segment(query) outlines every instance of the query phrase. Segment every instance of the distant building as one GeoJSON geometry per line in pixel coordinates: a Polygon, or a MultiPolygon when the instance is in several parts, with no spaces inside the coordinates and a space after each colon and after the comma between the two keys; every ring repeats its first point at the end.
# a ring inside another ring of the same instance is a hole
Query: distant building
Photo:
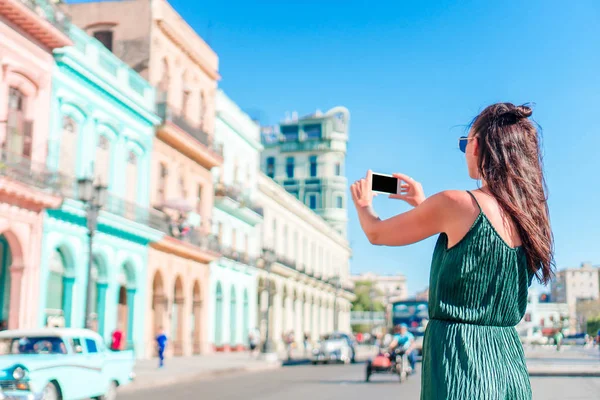
{"type": "Polygon", "coordinates": [[[567,303],[569,308],[570,325],[570,329],[574,331],[581,331],[584,327],[580,326],[577,316],[577,302],[585,300],[596,300],[600,298],[599,275],[599,268],[591,266],[591,263],[583,263],[580,268],[569,268],[556,272],[556,278],[552,285],[552,299],[559,303],[567,303]]]}
{"type": "Polygon", "coordinates": [[[391,300],[398,301],[404,300],[408,298],[408,292],[406,278],[403,274],[391,275],[378,275],[374,273],[368,272],[358,275],[354,275],[350,278],[354,283],[367,281],[374,282],[374,286],[381,294],[381,296],[375,299],[385,304],[390,302],[391,300]]]}
{"type": "Polygon", "coordinates": [[[551,336],[556,329],[565,327],[565,319],[569,317],[569,306],[565,303],[541,302],[540,300],[544,294],[540,296],[536,289],[531,288],[529,291],[527,307],[524,317],[519,323],[516,328],[523,337],[531,337],[538,335],[551,336]]]}
{"type": "Polygon", "coordinates": [[[264,147],[262,154],[261,167],[262,171],[312,210],[343,236],[346,237],[347,223],[348,219],[346,194],[348,186],[345,174],[345,160],[350,114],[346,108],[338,106],[324,113],[318,111],[310,115],[298,118],[295,114],[287,118],[276,127],[262,127],[262,143],[264,147]]]}
{"type": "Polygon", "coordinates": [[[429,287],[426,287],[425,289],[419,292],[417,292],[415,296],[416,300],[419,300],[428,301],[429,295],[429,287]]]}

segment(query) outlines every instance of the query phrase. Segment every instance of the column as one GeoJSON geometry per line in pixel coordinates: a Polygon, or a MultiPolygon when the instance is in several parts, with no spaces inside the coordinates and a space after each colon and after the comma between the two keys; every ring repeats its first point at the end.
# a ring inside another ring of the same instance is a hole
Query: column
{"type": "Polygon", "coordinates": [[[282,323],[283,316],[282,309],[282,297],[280,293],[276,293],[273,298],[272,310],[273,314],[273,320],[272,339],[274,344],[275,349],[279,350],[281,347],[282,330],[283,332],[282,323]]]}
{"type": "Polygon", "coordinates": [[[302,301],[299,297],[295,302],[294,307],[294,315],[295,319],[294,326],[294,338],[299,348],[303,341],[303,333],[302,329],[303,317],[303,306],[302,301]]]}
{"type": "Polygon", "coordinates": [[[134,323],[133,325],[134,317],[134,311],[136,288],[126,288],[127,304],[127,313],[128,311],[127,322],[128,326],[127,327],[127,348],[133,348],[133,337],[134,323]]]}
{"type": "Polygon", "coordinates": [[[72,305],[73,289],[75,281],[75,277],[63,277],[63,307],[65,322],[65,327],[72,327],[72,305]]]}
{"type": "Polygon", "coordinates": [[[319,330],[318,307],[316,301],[312,303],[311,322],[311,328],[310,332],[312,340],[315,341],[320,339],[319,330]]]}
{"type": "Polygon", "coordinates": [[[104,331],[105,327],[105,316],[106,298],[106,294],[108,286],[108,283],[97,283],[97,313],[98,333],[103,337],[107,336],[104,331]]]}
{"type": "Polygon", "coordinates": [[[193,304],[194,326],[193,349],[193,354],[200,354],[201,350],[200,342],[201,318],[201,311],[202,301],[194,301],[193,304]]]}
{"type": "Polygon", "coordinates": [[[13,264],[9,269],[10,273],[10,304],[8,326],[9,329],[15,329],[19,328],[19,317],[21,309],[21,296],[22,280],[24,269],[24,265],[17,265],[13,264]]]}

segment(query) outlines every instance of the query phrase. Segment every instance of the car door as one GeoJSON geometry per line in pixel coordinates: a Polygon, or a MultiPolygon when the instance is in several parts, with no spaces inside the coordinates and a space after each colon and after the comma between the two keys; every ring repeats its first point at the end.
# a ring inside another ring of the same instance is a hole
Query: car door
{"type": "Polygon", "coordinates": [[[92,378],[89,384],[90,394],[89,392],[88,397],[93,397],[104,393],[107,387],[102,371],[104,362],[104,354],[99,351],[98,343],[92,338],[88,337],[84,338],[85,346],[87,351],[86,356],[86,367],[89,371],[92,378]]]}

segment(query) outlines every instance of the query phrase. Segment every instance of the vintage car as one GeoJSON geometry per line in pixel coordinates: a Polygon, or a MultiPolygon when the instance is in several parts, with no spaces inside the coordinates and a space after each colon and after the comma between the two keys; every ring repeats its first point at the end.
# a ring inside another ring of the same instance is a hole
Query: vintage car
{"type": "Polygon", "coordinates": [[[356,354],[356,345],[353,339],[348,335],[344,333],[335,333],[328,335],[313,348],[311,361],[313,365],[320,363],[326,364],[330,362],[354,363],[356,354]]]}
{"type": "Polygon", "coordinates": [[[46,328],[31,330],[9,330],[0,332],[0,399],[55,400],[65,400],[91,398],[107,400],[115,399],[117,387],[130,383],[133,378],[134,355],[132,351],[122,351],[114,352],[107,349],[100,335],[90,330],[62,328],[46,328]]]}

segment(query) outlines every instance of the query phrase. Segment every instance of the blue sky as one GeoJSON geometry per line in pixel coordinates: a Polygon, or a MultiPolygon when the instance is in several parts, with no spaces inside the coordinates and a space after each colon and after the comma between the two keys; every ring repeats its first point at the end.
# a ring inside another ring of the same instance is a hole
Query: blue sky
{"type": "MultiPolygon", "coordinates": [[[[287,111],[297,110],[301,115],[343,104],[352,112],[346,171],[350,181],[361,178],[367,169],[383,172],[403,172],[422,182],[427,195],[446,189],[471,189],[477,185],[467,175],[463,154],[457,149],[456,140],[464,131],[465,125],[485,106],[496,101],[536,102],[533,117],[543,128],[545,166],[558,269],[577,266],[584,260],[600,265],[600,214],[598,207],[600,196],[600,129],[597,124],[600,113],[600,4],[597,0],[559,1],[396,1],[392,2],[342,1],[216,1],[170,0],[173,6],[220,55],[221,87],[245,110],[259,111],[264,122],[277,123],[287,111]]],[[[361,232],[354,208],[349,207],[349,237],[354,253],[351,263],[352,272],[405,273],[411,294],[426,287],[435,238],[404,248],[372,247],[361,232]]],[[[374,206],[382,218],[409,209],[404,203],[379,196],[374,206]]]]}

